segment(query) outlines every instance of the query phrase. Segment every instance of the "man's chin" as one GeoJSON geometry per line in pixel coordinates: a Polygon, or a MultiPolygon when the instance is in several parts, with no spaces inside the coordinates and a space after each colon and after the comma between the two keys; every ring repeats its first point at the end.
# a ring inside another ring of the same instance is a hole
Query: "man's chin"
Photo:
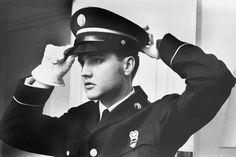
{"type": "Polygon", "coordinates": [[[99,100],[100,98],[101,97],[97,95],[87,94],[87,98],[90,100],[99,100]]]}

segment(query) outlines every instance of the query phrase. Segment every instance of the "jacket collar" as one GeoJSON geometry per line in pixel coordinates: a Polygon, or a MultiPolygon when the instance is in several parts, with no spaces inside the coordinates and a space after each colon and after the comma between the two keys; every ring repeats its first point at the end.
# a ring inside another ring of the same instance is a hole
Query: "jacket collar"
{"type": "Polygon", "coordinates": [[[133,114],[141,110],[147,106],[148,105],[147,96],[140,86],[135,86],[134,89],[135,89],[135,93],[128,98],[120,104],[105,117],[107,118],[102,119],[97,125],[94,129],[93,132],[100,130],[100,129],[118,122],[126,119],[133,114]]]}
{"type": "Polygon", "coordinates": [[[135,93],[134,88],[132,88],[132,90],[129,94],[119,101],[114,104],[108,108],[107,107],[103,105],[101,101],[97,102],[99,103],[99,108],[100,118],[99,121],[101,118],[101,116],[104,110],[106,109],[110,110],[108,111],[110,112],[114,109],[124,101],[130,97],[131,95],[135,93]]]}

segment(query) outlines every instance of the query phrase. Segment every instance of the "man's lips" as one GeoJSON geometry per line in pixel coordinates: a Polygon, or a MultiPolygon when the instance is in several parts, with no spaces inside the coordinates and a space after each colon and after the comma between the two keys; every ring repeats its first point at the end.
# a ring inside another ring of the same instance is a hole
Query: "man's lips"
{"type": "Polygon", "coordinates": [[[91,89],[96,85],[93,83],[89,82],[85,82],[84,84],[86,89],[91,89]]]}

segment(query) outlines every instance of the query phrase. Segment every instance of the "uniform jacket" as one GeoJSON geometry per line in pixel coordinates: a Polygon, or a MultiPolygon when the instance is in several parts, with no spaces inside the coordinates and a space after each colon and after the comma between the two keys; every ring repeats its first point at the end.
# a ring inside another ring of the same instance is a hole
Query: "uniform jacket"
{"type": "Polygon", "coordinates": [[[205,125],[212,119],[229,96],[231,89],[235,83],[235,79],[222,61],[218,60],[214,55],[204,53],[199,47],[180,41],[170,34],[166,34],[162,40],[160,46],[160,58],[181,77],[185,79],[186,85],[185,91],[181,94],[174,94],[166,95],[161,99],[151,103],[147,100],[147,96],[140,86],[134,87],[136,92],[118,106],[105,118],[99,121],[99,112],[98,103],[91,101],[71,109],[59,118],[42,115],[44,105],[51,93],[52,89],[41,89],[23,85],[24,80],[20,81],[12,101],[4,116],[1,121],[0,128],[0,136],[3,141],[15,147],[32,152],[56,156],[64,156],[85,157],[89,156],[106,157],[173,157],[176,152],[187,140],[190,136],[205,125]]]}

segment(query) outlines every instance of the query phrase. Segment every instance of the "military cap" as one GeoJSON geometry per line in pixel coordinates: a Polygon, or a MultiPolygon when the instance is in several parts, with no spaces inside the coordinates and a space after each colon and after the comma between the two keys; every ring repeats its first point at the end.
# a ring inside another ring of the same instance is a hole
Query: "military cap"
{"type": "Polygon", "coordinates": [[[96,7],[86,7],[79,10],[72,15],[71,22],[71,30],[75,37],[76,37],[74,45],[73,54],[77,54],[94,51],[99,51],[105,49],[122,49],[135,50],[136,52],[140,51],[143,47],[147,45],[149,41],[149,37],[145,30],[136,24],[129,20],[115,13],[105,9],[96,7]]]}

